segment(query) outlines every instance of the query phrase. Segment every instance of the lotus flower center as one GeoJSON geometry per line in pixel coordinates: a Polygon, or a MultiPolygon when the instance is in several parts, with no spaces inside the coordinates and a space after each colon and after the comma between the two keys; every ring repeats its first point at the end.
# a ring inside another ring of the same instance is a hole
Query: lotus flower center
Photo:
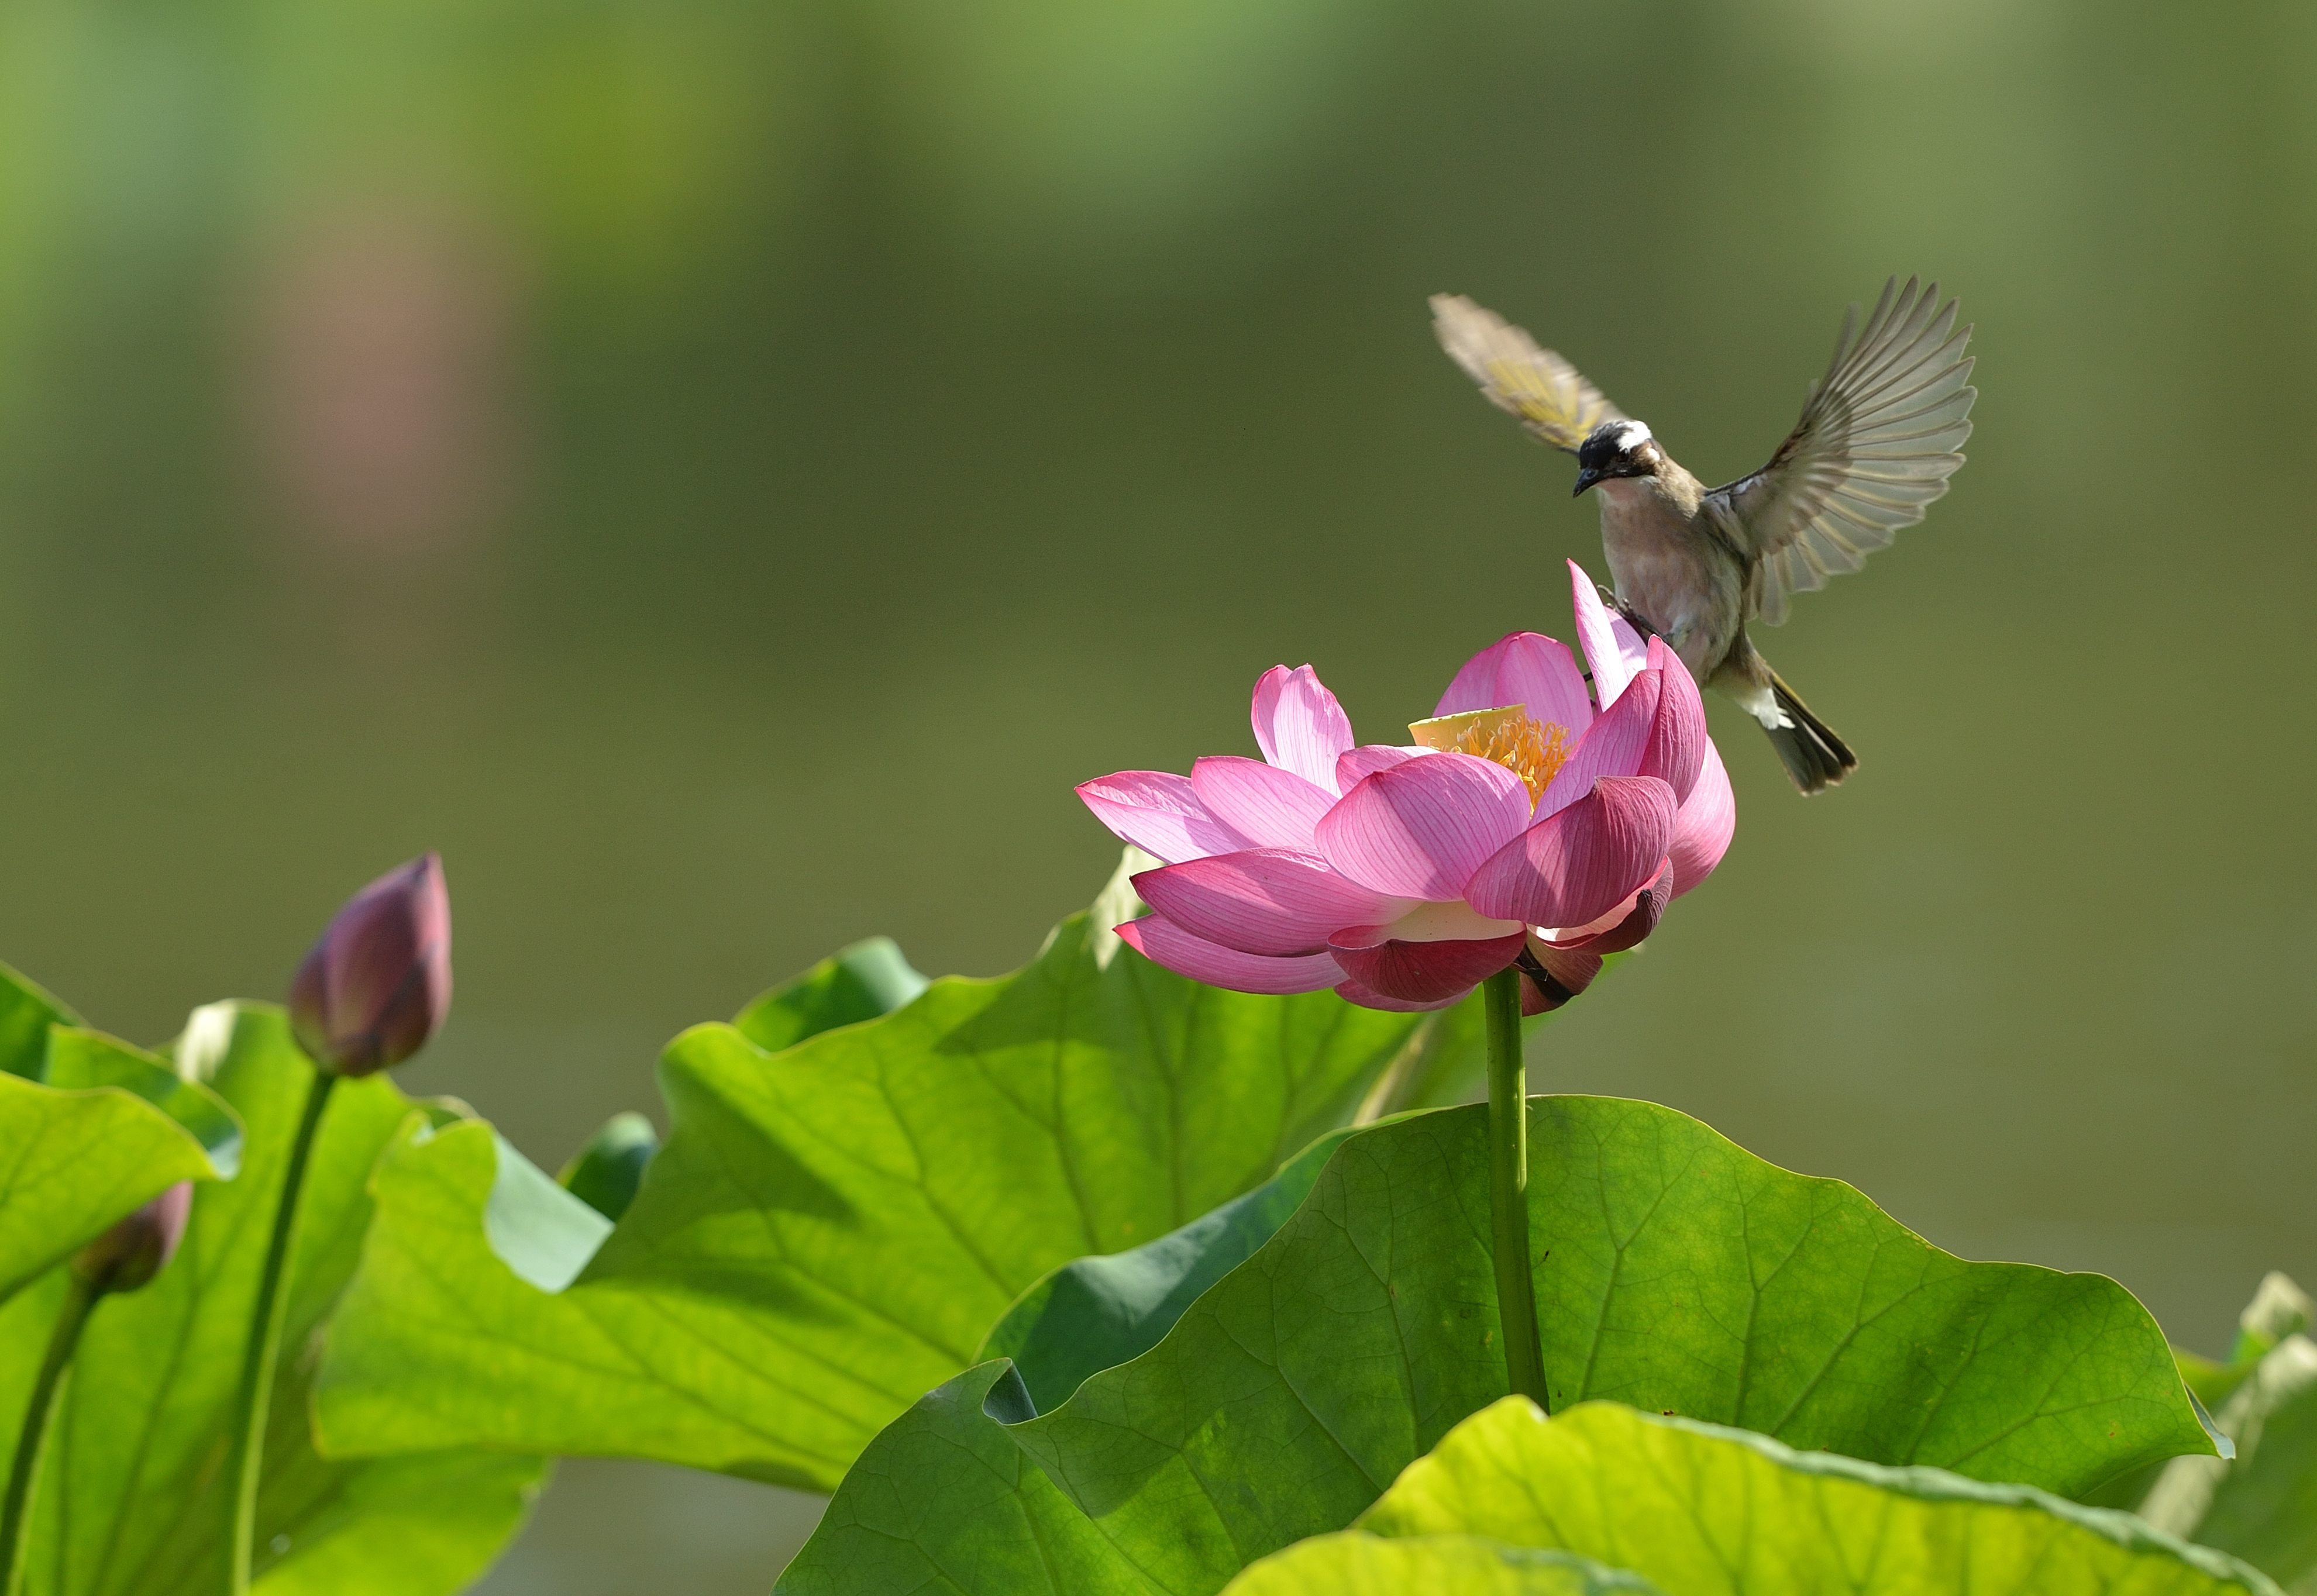
{"type": "Polygon", "coordinates": [[[1499,764],[1520,777],[1528,789],[1534,807],[1570,754],[1568,729],[1557,723],[1541,722],[1526,715],[1525,704],[1468,712],[1412,723],[1409,731],[1417,745],[1440,751],[1461,753],[1499,764]]]}

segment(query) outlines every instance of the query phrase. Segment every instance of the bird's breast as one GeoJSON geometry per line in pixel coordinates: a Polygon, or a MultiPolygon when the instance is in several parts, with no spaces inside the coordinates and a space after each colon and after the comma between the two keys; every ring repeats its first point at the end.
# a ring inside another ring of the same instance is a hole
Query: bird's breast
{"type": "Polygon", "coordinates": [[[1644,478],[1606,481],[1599,486],[1604,550],[1619,598],[1662,636],[1702,682],[1718,663],[1736,633],[1740,585],[1737,574],[1691,516],[1644,478]]]}

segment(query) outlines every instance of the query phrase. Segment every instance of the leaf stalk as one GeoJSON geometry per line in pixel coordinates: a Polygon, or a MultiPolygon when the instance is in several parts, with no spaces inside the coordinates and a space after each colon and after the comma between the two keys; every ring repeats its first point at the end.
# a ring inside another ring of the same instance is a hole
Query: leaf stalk
{"type": "Polygon", "coordinates": [[[97,1285],[69,1267],[66,1271],[68,1287],[31,1395],[0,1512],[0,1591],[13,1596],[21,1590],[23,1577],[24,1530],[33,1484],[53,1408],[56,1390],[73,1358],[90,1312],[102,1294],[97,1285]]]}
{"type": "Polygon", "coordinates": [[[239,1389],[228,1479],[232,1484],[230,1591],[233,1596],[246,1596],[252,1578],[256,1512],[263,1467],[264,1438],[289,1298],[283,1286],[293,1245],[300,1196],[313,1147],[337,1074],[317,1067],[309,1087],[291,1155],[260,1281],[239,1389]]]}
{"type": "Polygon", "coordinates": [[[31,1395],[0,1512],[0,1592],[15,1596],[22,1585],[23,1530],[45,1437],[52,1413],[56,1390],[73,1358],[87,1317],[103,1292],[76,1270],[66,1270],[68,1287],[31,1395]]]}
{"type": "Polygon", "coordinates": [[[1509,1391],[1530,1398],[1549,1413],[1551,1407],[1543,1363],[1531,1261],[1527,1202],[1527,1097],[1521,1028],[1520,970],[1509,967],[1488,978],[1483,987],[1490,1107],[1488,1134],[1494,1267],[1509,1391]]]}

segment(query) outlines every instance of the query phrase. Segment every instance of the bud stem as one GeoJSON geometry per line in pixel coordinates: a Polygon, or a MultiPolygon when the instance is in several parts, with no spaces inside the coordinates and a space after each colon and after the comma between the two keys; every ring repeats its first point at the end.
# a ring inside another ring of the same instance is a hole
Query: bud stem
{"type": "Polygon", "coordinates": [[[67,1269],[67,1294],[58,1317],[27,1407],[0,1514],[0,1592],[14,1596],[22,1584],[24,1550],[23,1528],[58,1385],[71,1361],[86,1319],[101,1293],[75,1270],[67,1269]]]}
{"type": "Polygon", "coordinates": [[[1543,1363],[1530,1254],[1527,1190],[1527,1099],[1521,1029],[1520,969],[1509,967],[1488,978],[1483,987],[1490,1109],[1488,1132],[1494,1265],[1509,1391],[1530,1398],[1549,1413],[1551,1407],[1543,1363]]]}
{"type": "Polygon", "coordinates": [[[294,1239],[300,1195],[312,1149],[332,1090],[339,1077],[329,1070],[315,1069],[290,1157],[260,1282],[244,1364],[228,1478],[233,1492],[230,1590],[234,1596],[246,1596],[251,1583],[256,1513],[271,1393],[286,1317],[288,1294],[282,1288],[294,1239]]]}

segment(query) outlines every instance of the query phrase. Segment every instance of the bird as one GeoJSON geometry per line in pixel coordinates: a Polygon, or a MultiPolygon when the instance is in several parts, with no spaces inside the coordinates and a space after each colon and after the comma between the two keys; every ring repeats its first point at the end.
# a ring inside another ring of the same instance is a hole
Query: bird
{"type": "Polygon", "coordinates": [[[1575,495],[1598,490],[1604,548],[1616,606],[1641,632],[1661,638],[1700,682],[1731,698],[1764,727],[1794,785],[1807,796],[1841,782],[1858,764],[1849,745],[1810,709],[1755,648],[1747,626],[1785,622],[1793,593],[1822,588],[1832,575],[1855,570],[1947,491],[1971,431],[1971,325],[1955,328],[1957,301],[1938,302],[1938,284],[1891,279],[1862,328],[1855,303],[1845,317],[1830,366],[1810,391],[1799,422],[1761,469],[1712,489],[1675,461],[1647,424],[1626,416],[1567,361],[1498,316],[1462,296],[1436,295],[1430,301],[1439,343],[1496,406],[1516,416],[1536,439],[1578,457],[1575,495]]]}

